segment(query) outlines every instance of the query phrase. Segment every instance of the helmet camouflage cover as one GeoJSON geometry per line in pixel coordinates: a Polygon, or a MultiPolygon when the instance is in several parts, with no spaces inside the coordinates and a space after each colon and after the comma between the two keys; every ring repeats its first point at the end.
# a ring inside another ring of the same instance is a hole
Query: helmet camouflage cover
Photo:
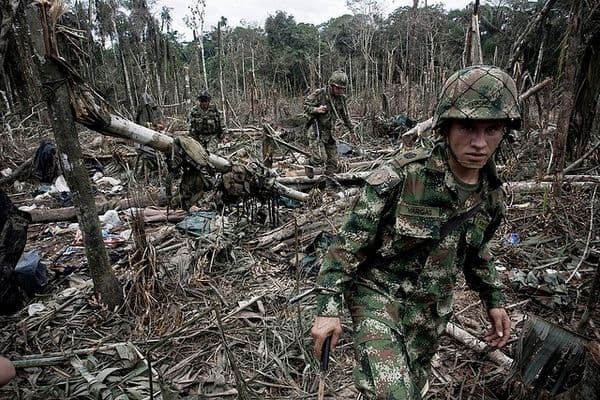
{"type": "Polygon", "coordinates": [[[332,74],[329,80],[329,84],[332,84],[336,86],[344,88],[346,87],[348,82],[348,78],[345,72],[340,70],[335,70],[332,74]]]}
{"type": "Polygon", "coordinates": [[[433,129],[438,128],[444,120],[453,119],[498,119],[507,120],[509,129],[520,129],[521,116],[517,90],[515,82],[507,73],[496,67],[484,65],[475,65],[455,72],[446,82],[442,89],[433,119],[433,129]]]}
{"type": "Polygon", "coordinates": [[[197,98],[200,100],[211,100],[211,96],[208,90],[203,90],[198,96],[197,98]]]}

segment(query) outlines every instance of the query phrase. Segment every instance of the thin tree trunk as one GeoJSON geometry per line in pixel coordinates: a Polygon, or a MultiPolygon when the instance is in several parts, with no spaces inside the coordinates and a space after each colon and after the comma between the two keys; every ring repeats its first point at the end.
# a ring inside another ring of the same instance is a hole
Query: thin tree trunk
{"type": "Polygon", "coordinates": [[[245,58],[244,43],[241,43],[241,51],[242,71],[242,83],[243,97],[244,101],[247,101],[248,96],[247,95],[246,74],[245,63],[245,58]]]}
{"type": "Polygon", "coordinates": [[[599,117],[596,114],[598,108],[600,88],[600,29],[596,25],[594,33],[586,32],[587,40],[587,44],[583,52],[582,56],[577,58],[581,62],[577,63],[578,71],[575,81],[575,92],[574,105],[570,119],[570,125],[572,129],[569,133],[567,147],[571,156],[575,158],[580,156],[585,153],[586,149],[593,137],[595,131],[593,130],[594,120],[599,117]]]}
{"type": "Polygon", "coordinates": [[[129,104],[129,109],[133,109],[135,105],[133,98],[132,90],[126,61],[124,55],[124,44],[119,33],[116,25],[114,13],[117,11],[113,8],[113,13],[112,24],[114,32],[117,42],[119,56],[119,60],[121,65],[124,82],[125,86],[126,94],[129,104]]]}
{"type": "MultiPolygon", "coordinates": [[[[92,32],[93,20],[93,4],[92,0],[88,0],[88,19],[86,27],[87,27],[87,31],[88,49],[90,55],[94,53],[94,43],[95,43],[92,32]]],[[[96,65],[94,57],[91,57],[89,64],[89,69],[88,67],[91,83],[95,85],[95,67],[96,65]]]]}
{"type": "Polygon", "coordinates": [[[320,31],[318,31],[318,51],[317,66],[318,64],[317,78],[318,86],[321,87],[323,81],[322,74],[322,57],[321,42],[321,38],[320,31]]]}
{"type": "Polygon", "coordinates": [[[255,118],[255,104],[257,101],[257,85],[255,73],[255,61],[254,48],[252,48],[251,53],[251,63],[252,81],[251,86],[252,84],[251,91],[251,113],[252,119],[254,122],[255,118]]]}
{"type": "Polygon", "coordinates": [[[571,61],[578,59],[580,46],[580,41],[582,21],[582,2],[578,1],[573,1],[569,18],[569,25],[565,42],[565,46],[562,53],[562,67],[563,75],[561,85],[561,100],[560,112],[557,123],[556,135],[554,139],[555,159],[553,170],[559,174],[564,168],[566,157],[566,147],[570,124],[570,118],[573,108],[575,96],[575,85],[577,69],[577,64],[571,61]]]}
{"type": "Polygon", "coordinates": [[[192,97],[191,86],[189,71],[189,67],[188,66],[184,66],[184,78],[185,82],[184,91],[184,96],[187,100],[188,99],[192,97]]]}
{"type": "Polygon", "coordinates": [[[219,76],[219,83],[221,98],[221,105],[223,120],[224,125],[227,126],[227,116],[225,98],[224,92],[223,69],[222,62],[223,64],[223,44],[221,28],[221,21],[219,21],[217,25],[218,41],[218,54],[219,76]]]}
{"type": "MultiPolygon", "coordinates": [[[[78,221],[83,233],[85,248],[90,274],[94,283],[94,289],[101,301],[111,309],[120,306],[123,302],[123,296],[121,288],[111,267],[101,233],[101,228],[92,193],[91,185],[86,167],[83,161],[82,153],[71,110],[68,87],[64,83],[60,86],[52,85],[55,90],[44,93],[46,102],[53,117],[51,121],[63,173],[73,195],[74,204],[78,207],[78,221]]],[[[48,59],[42,66],[42,75],[45,82],[66,82],[66,76],[52,60],[48,59]]]]}
{"type": "Polygon", "coordinates": [[[483,64],[483,60],[480,36],[478,10],[479,12],[479,0],[475,1],[473,16],[472,14],[471,27],[472,35],[471,46],[470,50],[471,54],[471,60],[472,64],[483,64]]]}
{"type": "Polygon", "coordinates": [[[536,83],[538,82],[539,76],[541,69],[542,62],[545,49],[545,46],[548,34],[548,30],[546,26],[542,26],[543,33],[536,63],[536,66],[533,78],[533,82],[536,83]]]}

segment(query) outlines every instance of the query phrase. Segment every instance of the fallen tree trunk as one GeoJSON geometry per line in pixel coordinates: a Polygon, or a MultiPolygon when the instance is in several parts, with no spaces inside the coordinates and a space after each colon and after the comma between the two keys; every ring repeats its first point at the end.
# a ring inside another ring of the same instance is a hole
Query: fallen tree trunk
{"type": "MultiPolygon", "coordinates": [[[[112,114],[109,114],[104,117],[104,121],[108,121],[101,129],[92,124],[87,126],[91,128],[97,130],[99,133],[121,138],[134,140],[136,142],[153,148],[168,154],[172,151],[173,142],[173,138],[145,127],[136,124],[128,120],[112,114]]],[[[309,198],[307,194],[284,186],[276,181],[272,181],[272,188],[280,194],[284,196],[300,201],[305,201],[309,198]]],[[[209,153],[208,160],[209,164],[218,171],[223,172],[229,172],[233,166],[233,163],[227,159],[219,156],[213,153],[209,153]]],[[[79,122],[83,123],[87,121],[80,118],[79,122]]]]}
{"type": "MultiPolygon", "coordinates": [[[[445,332],[449,335],[473,350],[480,353],[483,353],[487,351],[489,347],[486,343],[480,340],[455,324],[450,322],[446,325],[445,332]]],[[[504,367],[509,368],[514,361],[499,350],[495,350],[486,354],[494,363],[504,367]]]]}
{"type": "MultiPolygon", "coordinates": [[[[157,198],[146,197],[134,198],[128,198],[117,200],[104,200],[96,201],[95,204],[98,214],[103,213],[111,209],[116,210],[120,210],[132,207],[138,207],[142,208],[150,205],[155,206],[166,206],[168,201],[164,195],[157,198]]],[[[76,220],[76,213],[77,211],[75,207],[61,207],[63,208],[43,209],[35,209],[27,211],[31,216],[33,223],[39,223],[58,222],[76,220]]]]}
{"type": "MultiPolygon", "coordinates": [[[[347,170],[343,172],[363,172],[361,171],[354,171],[358,169],[369,171],[378,167],[382,165],[386,161],[380,158],[376,160],[370,161],[364,161],[352,162],[345,165],[339,165],[345,168],[342,168],[347,170]]],[[[294,164],[293,163],[292,167],[297,168],[303,168],[286,171],[285,177],[300,176],[306,176],[306,170],[302,165],[294,164]]],[[[313,167],[313,173],[316,175],[321,175],[325,173],[325,167],[313,167]]]]}
{"type": "Polygon", "coordinates": [[[264,128],[265,136],[274,141],[278,145],[285,147],[290,150],[304,155],[310,158],[310,153],[306,150],[298,148],[298,147],[288,143],[278,137],[277,138],[277,133],[271,125],[267,123],[268,124],[264,124],[264,128]]]}
{"type": "Polygon", "coordinates": [[[249,242],[248,245],[254,248],[264,248],[283,241],[292,237],[298,232],[302,231],[307,232],[305,226],[340,212],[350,204],[353,197],[359,191],[355,189],[345,191],[338,194],[338,199],[332,203],[321,207],[309,213],[303,214],[294,220],[292,220],[274,229],[259,236],[255,239],[249,242]]]}
{"type": "MultiPolygon", "coordinates": [[[[320,179],[325,179],[327,175],[317,175],[312,178],[306,176],[295,176],[281,177],[277,178],[277,182],[285,185],[290,184],[303,184],[318,183],[320,179]]],[[[340,183],[353,182],[361,181],[368,177],[371,171],[363,171],[359,172],[351,172],[334,174],[332,177],[340,183]]]]}
{"type": "Polygon", "coordinates": [[[428,120],[418,123],[415,127],[402,134],[402,141],[405,145],[410,147],[413,143],[416,138],[422,136],[424,132],[428,131],[432,128],[433,118],[429,118],[428,120]]]}

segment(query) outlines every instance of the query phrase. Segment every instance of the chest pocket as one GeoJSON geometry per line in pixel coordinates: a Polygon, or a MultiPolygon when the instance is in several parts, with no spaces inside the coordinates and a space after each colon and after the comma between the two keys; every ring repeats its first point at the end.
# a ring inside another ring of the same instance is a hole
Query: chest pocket
{"type": "Polygon", "coordinates": [[[440,238],[440,228],[443,217],[441,210],[439,208],[414,205],[403,203],[397,205],[393,230],[384,235],[382,245],[380,249],[382,256],[386,257],[395,256],[413,251],[417,251],[422,248],[427,244],[440,238]]]}
{"type": "Polygon", "coordinates": [[[442,217],[442,213],[439,208],[408,204],[404,203],[400,203],[397,207],[396,214],[395,229],[396,233],[405,236],[422,239],[439,239],[440,235],[440,228],[442,217]]]}
{"type": "Polygon", "coordinates": [[[210,116],[208,117],[203,118],[203,124],[202,122],[204,132],[202,133],[206,134],[210,134],[214,133],[215,130],[216,132],[216,120],[214,117],[210,116]]]}
{"type": "Polygon", "coordinates": [[[490,217],[482,212],[478,212],[473,218],[466,226],[465,239],[468,245],[478,248],[483,244],[485,232],[491,221],[490,217]]]}

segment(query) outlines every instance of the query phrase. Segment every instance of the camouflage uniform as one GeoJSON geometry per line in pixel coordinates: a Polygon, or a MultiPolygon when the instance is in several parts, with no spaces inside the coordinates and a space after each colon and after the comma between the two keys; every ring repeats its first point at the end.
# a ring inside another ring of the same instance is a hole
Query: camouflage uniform
{"type": "Polygon", "coordinates": [[[331,174],[337,171],[337,147],[335,138],[333,135],[335,125],[338,119],[342,119],[348,130],[352,132],[353,126],[347,108],[345,95],[335,96],[331,94],[330,86],[318,89],[308,96],[304,102],[304,112],[309,120],[311,128],[308,132],[309,146],[311,154],[310,164],[314,166],[321,166],[325,161],[326,167],[326,173],[331,174]],[[315,109],[322,105],[328,106],[326,113],[316,113],[315,109]],[[318,129],[314,126],[318,124],[318,129]]]}
{"type": "Polygon", "coordinates": [[[181,136],[174,139],[172,156],[168,163],[170,172],[170,179],[167,185],[170,190],[170,181],[181,172],[182,176],[177,195],[172,198],[171,203],[173,207],[180,207],[187,210],[199,200],[203,195],[204,191],[209,190],[213,183],[207,178],[205,172],[211,172],[208,161],[209,155],[205,148],[197,141],[189,137],[181,136]]]}
{"type": "Polygon", "coordinates": [[[354,324],[354,344],[358,363],[354,372],[355,384],[369,398],[396,399],[419,399],[421,389],[426,382],[430,361],[436,350],[438,338],[448,321],[452,307],[452,293],[458,272],[462,269],[469,287],[477,291],[488,308],[501,307],[503,299],[488,249],[489,242],[504,216],[503,195],[492,162],[482,172],[483,178],[480,188],[461,203],[458,199],[456,181],[448,166],[445,144],[439,143],[431,152],[407,153],[371,174],[338,236],[337,243],[330,248],[323,262],[317,283],[320,293],[317,302],[318,316],[340,317],[342,310],[342,294],[346,298],[354,324]],[[473,208],[480,201],[479,211],[438,243],[441,231],[448,220],[473,208]]]}
{"type": "MultiPolygon", "coordinates": [[[[462,270],[468,286],[477,291],[487,309],[503,307],[504,300],[489,250],[489,243],[505,215],[503,192],[492,158],[479,172],[479,184],[470,185],[457,181],[447,162],[452,155],[444,140],[440,140],[431,151],[404,152],[385,166],[371,174],[343,226],[336,241],[325,256],[317,281],[317,316],[340,317],[342,310],[342,296],[346,299],[353,321],[357,364],[354,373],[355,385],[367,398],[388,399],[421,399],[421,389],[426,383],[431,361],[451,312],[453,291],[458,272],[462,270]]],[[[520,113],[514,81],[504,71],[488,66],[473,66],[457,72],[450,77],[444,86],[434,117],[434,126],[444,135],[447,120],[502,120],[510,129],[520,126],[520,113]]]]}
{"type": "MultiPolygon", "coordinates": [[[[191,111],[189,117],[189,133],[191,137],[203,145],[206,150],[213,152],[217,149],[217,140],[224,134],[224,127],[221,114],[215,105],[209,104],[206,110],[202,109],[199,105],[194,106],[191,111]]],[[[181,166],[183,171],[178,196],[174,199],[174,203],[185,209],[188,209],[201,198],[204,191],[207,190],[207,180],[197,168],[195,168],[184,160],[181,166]]],[[[210,96],[206,90],[198,96],[198,100],[204,98],[209,102],[210,96]]]]}
{"type": "Polygon", "coordinates": [[[202,144],[210,151],[216,151],[216,141],[224,134],[224,128],[221,114],[215,105],[210,104],[206,110],[204,110],[198,105],[194,106],[191,111],[189,117],[189,132],[191,136],[202,144]]]}

